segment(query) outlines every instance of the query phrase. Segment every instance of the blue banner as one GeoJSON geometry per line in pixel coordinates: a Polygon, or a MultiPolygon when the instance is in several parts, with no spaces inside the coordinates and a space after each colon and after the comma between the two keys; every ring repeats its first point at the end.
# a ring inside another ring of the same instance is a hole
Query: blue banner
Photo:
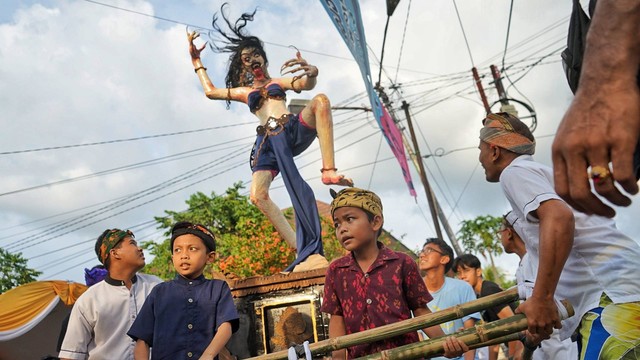
{"type": "Polygon", "coordinates": [[[375,118],[380,126],[382,114],[382,105],[374,89],[371,77],[365,35],[360,12],[358,0],[320,0],[359,66],[367,91],[375,118]]]}
{"type": "Polygon", "coordinates": [[[366,41],[358,0],[320,0],[359,66],[360,71],[365,84],[370,101],[372,110],[375,118],[394,154],[400,164],[405,180],[412,196],[416,197],[416,193],[411,178],[400,132],[396,125],[383,107],[380,100],[375,91],[371,77],[366,41]]]}

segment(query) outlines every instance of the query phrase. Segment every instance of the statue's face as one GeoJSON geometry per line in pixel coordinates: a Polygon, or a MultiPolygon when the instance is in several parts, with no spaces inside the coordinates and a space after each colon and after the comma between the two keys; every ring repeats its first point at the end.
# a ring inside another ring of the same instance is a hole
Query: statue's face
{"type": "Polygon", "coordinates": [[[253,72],[257,69],[261,68],[265,65],[265,61],[263,57],[258,49],[252,47],[248,47],[241,51],[241,60],[244,68],[253,72]]]}
{"type": "Polygon", "coordinates": [[[246,86],[251,86],[256,80],[261,82],[266,81],[269,79],[266,60],[261,50],[255,47],[247,47],[242,49],[240,55],[240,60],[245,73],[244,77],[246,86]]]}

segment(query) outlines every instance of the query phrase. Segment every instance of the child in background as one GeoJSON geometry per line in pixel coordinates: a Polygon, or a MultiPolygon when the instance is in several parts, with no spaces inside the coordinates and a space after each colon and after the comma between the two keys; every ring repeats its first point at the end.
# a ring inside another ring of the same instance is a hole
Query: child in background
{"type": "MultiPolygon", "coordinates": [[[[535,282],[535,277],[537,272],[533,264],[529,259],[524,242],[516,230],[516,227],[520,227],[518,223],[521,222],[512,211],[503,216],[502,225],[500,232],[500,239],[506,254],[516,253],[520,259],[519,267],[516,272],[516,279],[518,286],[527,282],[535,282]]],[[[559,330],[554,329],[549,339],[542,341],[539,347],[534,351],[531,360],[578,359],[578,350],[577,343],[570,338],[564,340],[560,340],[559,330]]]]}
{"type": "Polygon", "coordinates": [[[220,280],[209,280],[204,277],[203,272],[206,265],[215,260],[215,237],[205,226],[184,222],[177,222],[171,232],[172,261],[177,273],[174,280],[160,284],[150,294],[128,333],[130,337],[137,341],[134,354],[136,360],[149,359],[149,347],[153,359],[215,359],[239,325],[238,315],[227,282],[220,280]]]}
{"type": "MultiPolygon", "coordinates": [[[[420,276],[418,268],[414,260],[406,254],[393,251],[377,241],[382,229],[383,221],[382,203],[379,197],[373,192],[356,188],[345,188],[338,193],[332,192],[334,199],[331,204],[331,210],[337,237],[343,247],[351,253],[332,262],[327,271],[324,292],[324,300],[320,311],[330,314],[329,333],[330,338],[363,331],[410,318],[412,311],[416,316],[431,313],[426,304],[432,299],[420,276]]],[[[333,359],[355,358],[418,341],[418,332],[411,332],[397,337],[351,347],[345,350],[333,351],[333,359]]],[[[468,350],[466,344],[451,336],[445,343],[445,357],[458,356],[468,350]]],[[[431,337],[445,336],[440,327],[436,325],[423,330],[431,337]]]]}

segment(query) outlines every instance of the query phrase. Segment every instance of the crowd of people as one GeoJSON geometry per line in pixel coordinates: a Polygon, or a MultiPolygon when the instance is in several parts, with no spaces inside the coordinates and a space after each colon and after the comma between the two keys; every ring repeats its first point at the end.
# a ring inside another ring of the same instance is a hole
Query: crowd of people
{"type": "MultiPolygon", "coordinates": [[[[524,312],[528,325],[523,341],[508,343],[508,357],[520,360],[526,347],[535,349],[535,359],[605,359],[638,358],[640,351],[640,245],[616,228],[613,208],[604,202],[626,207],[637,192],[640,173],[640,92],[638,88],[640,0],[593,0],[579,76],[573,76],[576,94],[560,125],[553,146],[553,169],[532,160],[537,142],[527,126],[510,113],[487,114],[480,132],[479,159],[488,182],[499,183],[512,209],[504,218],[499,237],[506,252],[518,254],[521,263],[515,277],[526,298],[519,304],[502,305],[415,332],[334,351],[332,358],[354,358],[409,344],[424,338],[445,337],[443,345],[445,357],[471,359],[482,357],[451,333],[474,326],[479,321],[490,322],[524,312]],[[575,310],[575,316],[563,318],[558,300],[567,299],[575,310]]],[[[214,17],[213,27],[225,41],[212,45],[215,50],[231,54],[225,88],[214,87],[199,56],[206,46],[196,47],[197,32],[187,33],[193,67],[209,99],[244,102],[260,122],[250,164],[253,172],[251,198],[290,246],[297,248],[297,260],[286,270],[301,271],[328,265],[321,310],[330,316],[328,333],[331,339],[434,312],[502,291],[497,284],[483,279],[480,259],[468,253],[455,258],[452,248],[441,239],[428,239],[421,250],[418,263],[406,254],[388,249],[378,240],[384,221],[382,201],[374,192],[357,188],[335,168],[330,102],[324,94],[316,95],[299,114],[290,114],[285,105],[286,91],[311,90],[320,71],[298,55],[282,67],[297,76],[270,78],[262,42],[243,30],[254,14],[245,14],[234,24],[221,13],[230,33],[221,30],[214,17]],[[322,155],[322,179],[325,184],[349,186],[333,195],[331,215],[339,242],[349,254],[328,264],[323,256],[315,198],[293,163],[293,157],[306,149],[318,136],[322,155]],[[281,172],[296,211],[297,234],[268,196],[270,183],[281,172]],[[453,271],[458,279],[446,275],[453,271]]],[[[96,239],[95,254],[108,273],[79,298],[72,310],[59,355],[63,359],[215,359],[239,326],[238,314],[226,281],[205,279],[204,267],[215,260],[215,236],[203,225],[180,221],[171,228],[171,254],[177,275],[173,281],[163,282],[157,277],[139,273],[146,261],[132,231],[108,228],[96,239]]],[[[484,355],[496,360],[495,346],[484,355]]]]}

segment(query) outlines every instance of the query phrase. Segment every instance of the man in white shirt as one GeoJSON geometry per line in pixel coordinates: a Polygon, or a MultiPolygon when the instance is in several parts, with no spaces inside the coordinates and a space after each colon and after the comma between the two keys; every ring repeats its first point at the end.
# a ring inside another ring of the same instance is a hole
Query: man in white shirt
{"type": "Polygon", "coordinates": [[[128,230],[107,229],[98,237],[95,248],[98,258],[108,271],[107,277],[102,281],[89,288],[85,293],[81,295],[73,306],[66,334],[59,355],[61,359],[101,360],[114,359],[132,360],[135,342],[125,334],[134,321],[146,298],[154,286],[163,281],[155,276],[136,273],[145,266],[145,259],[142,250],[138,245],[132,232],[128,230]]]}
{"type": "MultiPolygon", "coordinates": [[[[479,160],[484,169],[487,182],[499,182],[515,216],[522,221],[519,233],[525,243],[530,263],[537,271],[532,295],[518,307],[517,311],[527,314],[528,330],[533,337],[548,338],[554,328],[560,328],[560,339],[567,339],[578,329],[580,337],[579,342],[581,359],[596,359],[602,351],[609,351],[604,344],[605,340],[612,344],[615,351],[636,351],[637,334],[630,338],[626,334],[637,332],[640,325],[640,264],[640,245],[616,229],[614,220],[608,218],[574,212],[554,191],[552,169],[533,161],[532,155],[535,150],[535,140],[527,126],[514,116],[506,113],[488,114],[480,133],[479,160]],[[576,315],[561,322],[554,299],[554,293],[557,298],[570,300],[576,315]]],[[[613,181],[604,176],[597,181],[613,181]]]]}

